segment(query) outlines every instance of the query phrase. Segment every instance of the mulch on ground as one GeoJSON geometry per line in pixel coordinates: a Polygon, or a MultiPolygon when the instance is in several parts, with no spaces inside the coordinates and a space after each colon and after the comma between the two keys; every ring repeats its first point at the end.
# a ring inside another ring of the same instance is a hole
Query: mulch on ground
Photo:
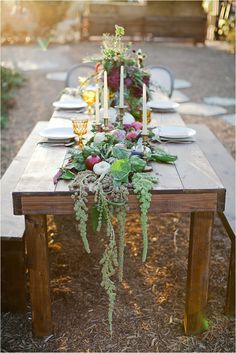
{"type": "Polygon", "coordinates": [[[141,263],[142,242],[140,225],[137,215],[130,215],[127,224],[127,243],[125,253],[124,281],[118,285],[117,298],[114,315],[114,330],[112,339],[109,334],[107,318],[107,299],[106,294],[100,285],[101,279],[99,264],[105,241],[101,235],[93,234],[89,237],[93,254],[89,255],[84,251],[80,237],[76,229],[73,217],[48,217],[51,281],[51,291],[53,307],[54,335],[43,339],[32,338],[30,304],[27,314],[17,315],[7,313],[2,315],[2,350],[9,352],[95,352],[197,352],[234,352],[234,321],[224,316],[223,311],[226,291],[227,271],[230,243],[218,219],[216,219],[213,235],[208,312],[209,330],[195,337],[185,337],[183,330],[183,319],[187,262],[189,227],[189,215],[172,215],[149,216],[150,227],[149,234],[150,241],[148,258],[145,264],[141,263]]]}

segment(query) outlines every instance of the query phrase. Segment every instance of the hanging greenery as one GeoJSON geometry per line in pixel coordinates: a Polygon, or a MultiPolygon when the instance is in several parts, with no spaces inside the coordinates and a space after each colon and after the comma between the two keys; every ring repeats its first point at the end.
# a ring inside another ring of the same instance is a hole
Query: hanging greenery
{"type": "Polygon", "coordinates": [[[148,212],[151,202],[151,191],[158,180],[154,175],[144,172],[148,161],[167,163],[173,163],[177,157],[169,154],[159,148],[150,148],[146,160],[142,159],[143,153],[137,153],[132,149],[140,144],[141,126],[136,124],[129,126],[122,130],[115,129],[106,133],[97,133],[88,141],[82,150],[71,149],[68,154],[68,160],[66,164],[57,174],[54,183],[59,179],[72,180],[68,188],[73,192],[75,216],[78,223],[78,227],[86,252],[90,254],[90,248],[87,236],[88,208],[88,196],[93,194],[92,223],[94,231],[99,233],[102,226],[106,228],[106,245],[100,261],[102,277],[101,284],[108,296],[109,305],[108,310],[108,319],[110,331],[112,335],[112,328],[113,314],[116,296],[115,274],[117,274],[120,282],[123,278],[125,243],[125,227],[129,193],[135,193],[139,202],[143,244],[142,262],[146,261],[148,249],[148,212]],[[116,235],[114,220],[116,216],[118,232],[116,235]],[[129,139],[130,134],[135,132],[135,138],[129,139]]]}
{"type": "Polygon", "coordinates": [[[141,218],[141,223],[143,239],[143,250],[142,261],[145,262],[146,260],[148,248],[147,223],[148,225],[148,210],[150,206],[151,202],[151,190],[152,190],[155,183],[157,183],[157,178],[155,177],[156,176],[138,173],[133,176],[132,181],[134,191],[137,195],[140,204],[141,218]]]}

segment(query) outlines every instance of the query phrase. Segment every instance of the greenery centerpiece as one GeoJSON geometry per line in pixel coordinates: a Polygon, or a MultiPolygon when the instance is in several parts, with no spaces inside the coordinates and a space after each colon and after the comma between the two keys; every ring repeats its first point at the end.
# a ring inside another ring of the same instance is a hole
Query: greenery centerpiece
{"type": "Polygon", "coordinates": [[[130,193],[136,194],[140,207],[140,214],[143,242],[143,249],[142,262],[146,260],[148,249],[148,211],[151,201],[151,192],[158,179],[153,174],[144,172],[146,166],[149,161],[165,163],[173,163],[177,157],[167,154],[163,149],[151,147],[146,148],[145,160],[142,142],[140,145],[142,124],[139,122],[135,122],[130,125],[125,125],[123,130],[111,126],[110,131],[102,132],[94,132],[92,136],[87,142],[82,150],[74,149],[69,150],[66,162],[54,178],[55,184],[59,179],[70,180],[69,188],[73,194],[75,215],[82,240],[86,251],[90,254],[90,248],[87,236],[88,208],[88,199],[93,197],[92,217],[91,221],[95,232],[99,232],[103,226],[106,230],[107,238],[107,243],[100,262],[102,275],[102,285],[106,291],[109,299],[108,319],[111,333],[112,333],[112,319],[116,296],[115,273],[122,282],[123,275],[125,240],[125,229],[126,215],[128,208],[128,199],[130,193]],[[115,216],[117,220],[119,233],[115,234],[114,221],[115,216]]]}
{"type": "Polygon", "coordinates": [[[111,106],[118,104],[120,81],[120,69],[122,65],[124,68],[124,80],[125,92],[124,90],[125,100],[129,111],[136,119],[140,119],[140,115],[142,110],[142,89],[144,82],[147,87],[147,98],[150,98],[149,84],[150,76],[148,72],[144,70],[144,64],[145,54],[143,54],[141,49],[137,50],[133,49],[131,43],[125,44],[123,40],[125,32],[124,28],[117,25],[115,27],[115,35],[105,34],[104,33],[101,48],[101,54],[102,55],[86,59],[86,61],[95,62],[95,74],[98,78],[103,77],[103,72],[107,70],[107,79],[110,96],[111,106]]]}

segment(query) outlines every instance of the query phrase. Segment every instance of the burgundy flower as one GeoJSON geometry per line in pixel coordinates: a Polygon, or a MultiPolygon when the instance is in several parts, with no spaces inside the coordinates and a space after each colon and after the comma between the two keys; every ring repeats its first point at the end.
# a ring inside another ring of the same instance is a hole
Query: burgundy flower
{"type": "Polygon", "coordinates": [[[132,79],[129,77],[127,77],[124,82],[125,82],[125,85],[128,89],[132,84],[132,79]]]}
{"type": "Polygon", "coordinates": [[[143,90],[142,87],[136,86],[138,87],[133,87],[132,89],[132,93],[134,97],[138,98],[142,97],[143,90]]]}
{"type": "Polygon", "coordinates": [[[108,86],[111,90],[115,92],[116,91],[119,89],[120,81],[120,68],[113,68],[111,72],[108,76],[107,80],[108,82],[108,86]]]}
{"type": "Polygon", "coordinates": [[[124,128],[127,130],[133,129],[133,128],[132,124],[124,124],[124,128]]]}
{"type": "Polygon", "coordinates": [[[143,83],[147,85],[148,87],[149,85],[149,78],[150,80],[149,76],[144,76],[143,79],[143,83]]]}

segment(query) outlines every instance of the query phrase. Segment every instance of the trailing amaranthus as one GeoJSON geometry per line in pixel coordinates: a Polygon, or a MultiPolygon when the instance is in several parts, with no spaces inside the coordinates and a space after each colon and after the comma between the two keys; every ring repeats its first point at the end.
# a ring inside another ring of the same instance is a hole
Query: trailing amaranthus
{"type": "Polygon", "coordinates": [[[147,223],[148,225],[148,215],[147,213],[151,203],[151,189],[152,191],[154,185],[157,181],[158,180],[155,176],[142,173],[137,173],[133,175],[132,182],[134,190],[134,191],[137,195],[140,204],[141,218],[141,224],[143,239],[143,248],[142,261],[145,262],[146,260],[148,248],[147,223]]]}

